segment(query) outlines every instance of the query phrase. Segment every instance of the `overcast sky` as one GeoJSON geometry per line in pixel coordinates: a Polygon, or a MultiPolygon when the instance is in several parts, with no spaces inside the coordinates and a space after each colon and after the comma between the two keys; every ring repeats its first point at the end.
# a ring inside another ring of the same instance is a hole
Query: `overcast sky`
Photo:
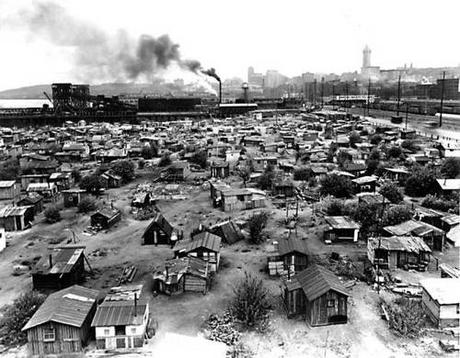
{"type": "MultiPolygon", "coordinates": [[[[100,0],[58,0],[70,16],[110,35],[122,29],[135,38],[143,33],[157,37],[166,33],[179,46],[182,58],[199,60],[205,68],[214,67],[223,79],[235,76],[246,78],[247,67],[253,65],[256,71],[264,72],[268,69],[276,69],[289,76],[299,75],[304,72],[332,72],[339,73],[358,70],[361,66],[363,46],[367,43],[372,50],[372,65],[390,68],[412,63],[415,67],[436,66],[455,66],[460,64],[459,28],[460,0],[419,1],[397,0],[376,1],[364,0],[283,0],[237,0],[227,1],[205,0],[132,0],[128,1],[100,0]]],[[[21,15],[43,1],[0,0],[0,43],[2,47],[0,59],[0,89],[52,82],[85,80],[90,83],[99,81],[91,78],[82,78],[75,67],[73,47],[58,45],[39,33],[21,15]]],[[[172,70],[172,78],[180,73],[172,70]]],[[[56,27],[55,32],[64,30],[56,27]]]]}

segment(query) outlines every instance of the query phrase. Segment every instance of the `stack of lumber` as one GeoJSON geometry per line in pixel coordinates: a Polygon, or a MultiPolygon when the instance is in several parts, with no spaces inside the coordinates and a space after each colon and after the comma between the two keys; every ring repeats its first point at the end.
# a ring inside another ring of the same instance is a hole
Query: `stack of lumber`
{"type": "Polygon", "coordinates": [[[131,283],[136,275],[137,269],[135,266],[125,266],[120,276],[118,283],[119,285],[122,284],[131,283]]]}

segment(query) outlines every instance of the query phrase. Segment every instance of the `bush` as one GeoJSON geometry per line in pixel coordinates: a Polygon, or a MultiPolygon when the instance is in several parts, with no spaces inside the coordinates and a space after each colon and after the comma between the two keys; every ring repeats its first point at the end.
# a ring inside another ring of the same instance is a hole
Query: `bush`
{"type": "Polygon", "coordinates": [[[447,158],[443,163],[441,167],[441,174],[442,174],[444,178],[451,179],[455,179],[460,173],[460,161],[454,158],[447,158]]]}
{"type": "Polygon", "coordinates": [[[376,135],[371,136],[370,141],[371,144],[375,145],[379,144],[382,140],[382,137],[378,134],[374,134],[376,135]]]}
{"type": "Polygon", "coordinates": [[[387,151],[387,155],[389,158],[393,158],[397,159],[401,157],[402,153],[402,149],[398,146],[391,146],[387,151]]]}
{"type": "Polygon", "coordinates": [[[307,181],[313,176],[313,172],[311,168],[302,168],[294,170],[293,176],[294,180],[298,180],[307,181]]]}
{"type": "Polygon", "coordinates": [[[425,169],[416,169],[412,175],[408,178],[405,184],[405,193],[410,196],[417,197],[422,197],[434,193],[437,189],[437,185],[436,178],[429,170],[425,169]]]}
{"type": "Polygon", "coordinates": [[[89,197],[85,197],[79,202],[78,207],[78,212],[85,213],[87,213],[96,210],[97,206],[95,200],[89,197]]]}
{"type": "Polygon", "coordinates": [[[267,167],[264,173],[259,177],[257,181],[257,185],[260,189],[264,190],[268,190],[272,188],[273,182],[275,176],[272,168],[270,166],[268,167],[267,167]]]}
{"type": "Polygon", "coordinates": [[[393,183],[387,183],[383,185],[379,191],[381,195],[382,195],[392,203],[396,204],[402,201],[403,200],[403,196],[401,192],[397,186],[393,183]]]}
{"type": "Polygon", "coordinates": [[[332,198],[330,198],[323,201],[324,205],[323,210],[324,208],[324,210],[328,216],[340,216],[344,215],[345,211],[345,206],[343,201],[338,199],[332,198]]]}
{"type": "Polygon", "coordinates": [[[408,220],[412,219],[412,214],[411,210],[408,206],[404,205],[394,205],[385,210],[382,220],[382,225],[384,226],[397,225],[408,220]]]}
{"type": "Polygon", "coordinates": [[[79,170],[77,169],[73,169],[71,173],[72,178],[73,178],[75,183],[78,183],[81,179],[81,174],[79,170]]]}
{"type": "Polygon", "coordinates": [[[244,278],[240,280],[233,290],[233,297],[229,307],[229,312],[247,328],[253,328],[258,326],[265,321],[270,305],[269,298],[269,292],[265,287],[262,280],[253,276],[246,272],[244,278]]]}
{"type": "Polygon", "coordinates": [[[141,151],[141,156],[145,159],[151,159],[156,156],[157,156],[157,148],[154,146],[144,146],[141,151]]]}
{"type": "Polygon", "coordinates": [[[352,188],[351,181],[347,178],[336,174],[332,174],[327,176],[321,181],[321,185],[320,192],[323,195],[332,195],[339,198],[350,197],[352,193],[352,188]]]}
{"type": "Polygon", "coordinates": [[[207,169],[206,168],[208,164],[207,159],[208,158],[207,153],[205,150],[201,150],[194,153],[194,155],[190,158],[190,162],[194,163],[198,165],[203,169],[207,169]]]}
{"type": "Polygon", "coordinates": [[[240,176],[243,181],[244,185],[245,188],[246,186],[246,185],[250,178],[251,172],[251,170],[247,167],[243,167],[239,169],[238,168],[237,175],[240,176]]]}
{"type": "Polygon", "coordinates": [[[85,190],[89,193],[92,193],[98,195],[103,187],[103,183],[101,178],[100,176],[96,174],[91,174],[93,175],[89,175],[82,178],[79,185],[80,188],[85,190]]]}
{"type": "Polygon", "coordinates": [[[55,206],[51,206],[53,207],[49,207],[44,211],[44,215],[48,223],[55,223],[61,220],[60,212],[58,208],[55,206]]]}
{"type": "Polygon", "coordinates": [[[351,146],[353,146],[357,143],[361,143],[362,140],[360,134],[358,132],[354,131],[350,133],[349,138],[349,142],[351,146]]]}
{"type": "Polygon", "coordinates": [[[458,199],[452,198],[439,197],[435,195],[427,195],[423,200],[421,205],[428,208],[445,212],[454,211],[456,211],[458,207],[458,199]]]}
{"type": "Polygon", "coordinates": [[[420,333],[423,327],[425,326],[426,318],[421,300],[412,300],[404,297],[402,298],[398,298],[393,301],[387,302],[383,301],[383,304],[386,308],[389,318],[389,326],[396,334],[404,337],[413,338],[417,337],[420,333]]]}
{"type": "Polygon", "coordinates": [[[416,152],[419,148],[415,143],[414,141],[410,140],[405,140],[401,143],[401,147],[405,149],[410,150],[412,152],[416,152]]]}
{"type": "Polygon", "coordinates": [[[26,343],[27,339],[26,332],[22,332],[21,330],[45,300],[45,296],[34,291],[30,291],[23,294],[15,300],[12,304],[5,307],[3,316],[0,320],[0,344],[7,346],[14,346],[26,343]]]}
{"type": "Polygon", "coordinates": [[[129,160],[122,160],[116,162],[111,166],[111,170],[117,175],[121,177],[123,182],[127,183],[133,179],[134,179],[135,175],[135,167],[133,163],[129,160]]]}
{"type": "Polygon", "coordinates": [[[264,236],[263,235],[263,231],[265,227],[268,220],[269,216],[267,212],[264,211],[257,214],[253,214],[249,219],[247,225],[248,223],[249,233],[250,237],[249,238],[251,243],[257,244],[263,241],[264,236]]]}
{"type": "Polygon", "coordinates": [[[21,169],[18,161],[14,159],[10,159],[5,161],[0,165],[0,180],[16,180],[21,173],[21,169]]]}
{"type": "Polygon", "coordinates": [[[169,166],[172,162],[172,161],[169,154],[164,154],[161,158],[158,164],[159,167],[164,167],[169,166]]]}

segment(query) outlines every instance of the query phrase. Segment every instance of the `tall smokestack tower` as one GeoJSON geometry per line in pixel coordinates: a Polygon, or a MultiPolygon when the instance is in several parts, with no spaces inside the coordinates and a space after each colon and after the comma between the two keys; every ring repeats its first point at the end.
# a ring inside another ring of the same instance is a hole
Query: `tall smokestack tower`
{"type": "Polygon", "coordinates": [[[363,50],[363,61],[362,68],[366,68],[371,67],[371,51],[367,44],[363,50]]]}

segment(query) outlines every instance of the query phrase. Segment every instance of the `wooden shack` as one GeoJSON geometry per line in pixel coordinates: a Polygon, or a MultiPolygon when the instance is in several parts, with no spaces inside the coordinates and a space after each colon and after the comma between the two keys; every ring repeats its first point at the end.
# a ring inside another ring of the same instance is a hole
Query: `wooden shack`
{"type": "Polygon", "coordinates": [[[214,272],[217,271],[220,263],[221,238],[219,236],[206,232],[197,233],[191,240],[184,240],[177,243],[174,248],[174,254],[176,258],[189,256],[196,257],[208,262],[210,271],[214,272]]]}
{"type": "Polygon", "coordinates": [[[294,238],[290,238],[286,239],[284,238],[273,242],[273,250],[269,255],[267,260],[268,262],[269,276],[281,275],[284,276],[293,274],[301,271],[307,268],[308,262],[308,250],[305,241],[294,238]]]}
{"type": "Polygon", "coordinates": [[[231,245],[238,241],[242,240],[244,238],[242,233],[239,227],[231,220],[226,220],[228,221],[221,222],[214,225],[209,228],[210,232],[220,237],[226,243],[231,245]]]}
{"type": "Polygon", "coordinates": [[[328,225],[324,232],[324,239],[326,243],[331,243],[340,241],[345,242],[349,241],[354,242],[358,242],[358,237],[360,226],[350,218],[346,216],[326,216],[324,218],[328,225]]]}
{"type": "Polygon", "coordinates": [[[392,236],[378,238],[372,237],[368,239],[368,258],[371,263],[379,268],[392,270],[397,268],[414,269],[421,271],[425,271],[430,260],[431,250],[421,237],[409,236],[392,236]]]}
{"type": "Polygon", "coordinates": [[[347,302],[349,294],[344,286],[334,273],[323,267],[318,265],[313,265],[295,275],[289,280],[284,281],[283,299],[288,313],[288,317],[301,316],[312,326],[322,326],[326,325],[346,323],[348,319],[347,306],[347,302]]]}
{"type": "Polygon", "coordinates": [[[206,294],[209,288],[210,280],[210,274],[208,262],[198,258],[187,256],[189,257],[178,258],[166,261],[164,270],[158,270],[153,274],[154,286],[154,291],[162,292],[168,295],[175,295],[184,292],[198,292],[206,294]]]}
{"type": "Polygon", "coordinates": [[[144,245],[148,245],[152,244],[157,245],[174,245],[178,238],[175,232],[173,227],[165,217],[161,213],[157,213],[151,222],[146,228],[142,237],[144,245]]]}
{"type": "Polygon", "coordinates": [[[20,206],[29,206],[33,208],[34,215],[38,215],[39,213],[43,211],[43,198],[40,194],[36,193],[29,193],[29,194],[20,200],[18,201],[17,205],[20,206]]]}
{"type": "Polygon", "coordinates": [[[0,226],[4,226],[6,231],[17,231],[24,230],[30,226],[34,219],[34,206],[17,206],[7,205],[7,206],[0,208],[0,226]]]}
{"type": "Polygon", "coordinates": [[[116,223],[121,220],[121,213],[119,209],[113,208],[104,208],[91,215],[91,226],[96,227],[103,229],[107,229],[116,223]]]}
{"type": "Polygon", "coordinates": [[[64,190],[62,191],[64,203],[65,208],[66,207],[76,207],[82,200],[84,198],[90,195],[86,190],[77,188],[71,188],[73,189],[64,190]]]}
{"type": "Polygon", "coordinates": [[[33,289],[60,289],[82,282],[85,276],[85,268],[84,264],[85,258],[84,252],[85,246],[61,246],[49,250],[48,254],[43,256],[36,264],[32,270],[33,289]]]}
{"type": "Polygon", "coordinates": [[[96,302],[99,292],[85,287],[75,285],[49,295],[45,301],[22,329],[27,335],[27,344],[29,352],[32,357],[57,356],[63,356],[73,354],[82,353],[84,347],[88,341],[91,335],[91,327],[90,325],[96,309],[96,302]]]}

